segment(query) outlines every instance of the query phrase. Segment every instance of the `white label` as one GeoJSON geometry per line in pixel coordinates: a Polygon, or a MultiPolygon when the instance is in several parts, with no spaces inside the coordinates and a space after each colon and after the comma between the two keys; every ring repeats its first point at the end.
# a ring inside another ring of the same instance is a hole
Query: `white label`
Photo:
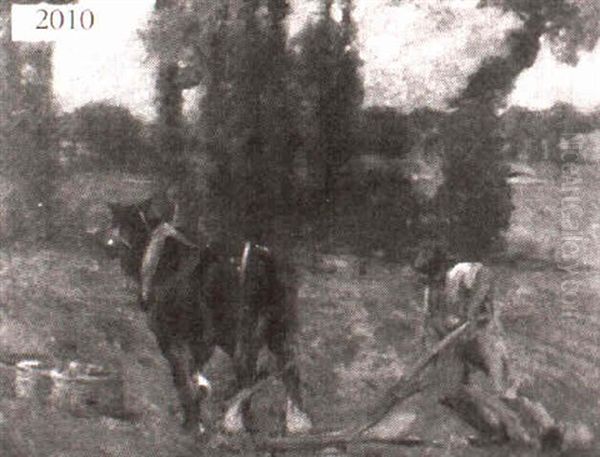
{"type": "Polygon", "coordinates": [[[129,10],[141,7],[139,0],[84,0],[76,4],[54,5],[45,3],[33,4],[13,4],[11,10],[12,40],[22,42],[47,42],[63,40],[78,40],[84,38],[102,39],[102,37],[110,37],[116,27],[120,25],[124,18],[130,17],[129,10]]]}

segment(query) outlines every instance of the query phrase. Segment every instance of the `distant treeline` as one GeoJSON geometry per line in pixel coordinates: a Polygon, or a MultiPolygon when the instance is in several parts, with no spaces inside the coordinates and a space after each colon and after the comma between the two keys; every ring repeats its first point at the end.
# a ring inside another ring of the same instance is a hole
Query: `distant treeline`
{"type": "Polygon", "coordinates": [[[561,162],[561,139],[567,140],[577,135],[590,133],[600,129],[600,112],[582,113],[570,104],[558,103],[548,110],[534,111],[513,106],[502,115],[500,126],[504,144],[504,151],[507,158],[528,161],[547,160],[561,162]]]}
{"type": "MultiPolygon", "coordinates": [[[[127,108],[95,101],[59,118],[60,134],[66,154],[73,160],[90,165],[134,171],[148,171],[160,166],[161,156],[156,140],[158,125],[151,123],[145,123],[131,114],[127,108]],[[76,145],[81,157],[77,158],[76,145]]],[[[558,103],[551,108],[536,111],[520,107],[511,107],[499,116],[498,133],[503,143],[502,153],[506,159],[531,161],[546,160],[560,160],[560,140],[600,130],[600,112],[582,113],[570,104],[558,103]]],[[[440,140],[440,127],[447,117],[447,113],[428,109],[421,109],[405,114],[396,109],[387,107],[369,107],[359,111],[354,137],[357,143],[351,150],[357,155],[363,154],[378,155],[389,158],[403,158],[416,147],[420,147],[425,153],[434,151],[440,140]]],[[[198,142],[191,135],[187,140],[189,148],[198,147],[198,142]]],[[[297,133],[296,142],[302,142],[301,134],[297,133]]]]}
{"type": "MultiPolygon", "coordinates": [[[[363,108],[364,92],[353,0],[318,0],[319,12],[292,38],[286,26],[291,4],[286,0],[157,0],[148,26],[140,32],[156,66],[156,121],[146,126],[125,109],[101,103],[82,107],[70,116],[61,116],[52,98],[52,47],[17,45],[0,33],[0,68],[7,77],[0,83],[0,159],[10,174],[23,182],[33,199],[27,203],[50,218],[58,155],[65,151],[92,167],[158,173],[163,188],[177,183],[194,212],[213,217],[216,236],[237,243],[240,238],[261,242],[306,240],[309,232],[315,240],[330,239],[363,249],[359,244],[372,239],[365,248],[398,250],[402,238],[414,246],[427,238],[445,243],[464,258],[479,258],[501,243],[502,233],[508,228],[512,208],[511,189],[506,180],[506,159],[554,159],[561,136],[594,130],[597,118],[581,115],[567,105],[559,105],[546,112],[534,113],[513,108],[498,116],[519,75],[535,63],[543,36],[553,42],[555,55],[561,62],[576,63],[579,49],[592,50],[599,36],[596,12],[579,0],[576,5],[569,0],[481,1],[479,7],[502,8],[524,18],[522,26],[507,32],[505,53],[487,59],[468,77],[464,88],[448,100],[450,111],[443,113],[422,109],[407,114],[388,108],[363,108]],[[394,165],[369,170],[354,166],[353,159],[368,156],[394,159],[394,165]],[[191,119],[183,115],[184,91],[200,87],[191,119]],[[355,242],[346,234],[355,233],[355,242]]],[[[0,6],[0,28],[9,27],[9,8],[0,6]]]]}
{"type": "MultiPolygon", "coordinates": [[[[504,157],[509,160],[519,159],[527,161],[550,160],[560,161],[560,140],[600,130],[600,112],[583,113],[569,103],[558,103],[546,110],[532,110],[521,107],[511,107],[498,117],[499,121],[497,134],[502,140],[504,157]]],[[[361,130],[359,136],[361,140],[361,149],[364,153],[379,154],[390,157],[400,157],[408,153],[421,141],[428,142],[430,148],[439,132],[439,127],[449,115],[442,112],[424,109],[405,114],[393,108],[381,107],[374,107],[363,110],[361,130]]]]}

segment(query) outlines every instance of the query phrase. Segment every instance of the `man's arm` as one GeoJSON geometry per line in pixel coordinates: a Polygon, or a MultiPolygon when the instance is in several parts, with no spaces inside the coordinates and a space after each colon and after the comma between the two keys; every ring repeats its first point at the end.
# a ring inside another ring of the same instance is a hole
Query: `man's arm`
{"type": "MultiPolygon", "coordinates": [[[[475,281],[471,289],[470,299],[468,301],[466,307],[466,314],[467,320],[473,324],[476,324],[481,317],[481,305],[486,299],[491,292],[493,279],[490,269],[484,266],[478,272],[476,276],[475,281]]],[[[490,318],[493,316],[485,316],[490,318]]]]}
{"type": "Polygon", "coordinates": [[[417,329],[416,340],[424,347],[426,343],[426,335],[427,329],[430,324],[430,286],[426,285],[424,289],[423,296],[423,307],[421,316],[421,320],[417,329]]]}

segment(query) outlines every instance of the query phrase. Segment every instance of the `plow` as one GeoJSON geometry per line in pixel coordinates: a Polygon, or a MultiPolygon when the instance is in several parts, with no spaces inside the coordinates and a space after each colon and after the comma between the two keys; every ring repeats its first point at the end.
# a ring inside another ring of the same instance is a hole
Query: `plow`
{"type": "MultiPolygon", "coordinates": [[[[378,436],[374,429],[393,409],[422,390],[422,384],[419,380],[419,376],[423,371],[439,354],[453,345],[467,330],[469,326],[468,322],[463,324],[445,337],[416,360],[396,383],[388,389],[382,398],[360,423],[346,429],[301,435],[255,438],[250,444],[246,440],[238,441],[232,436],[223,436],[215,446],[236,450],[247,449],[248,444],[257,451],[274,453],[279,452],[306,451],[317,451],[328,448],[338,448],[344,450],[350,447],[363,446],[381,446],[438,448],[443,447],[442,443],[411,436],[403,436],[402,430],[395,436],[378,436]]],[[[271,379],[280,373],[279,370],[237,395],[235,401],[239,401],[241,397],[248,398],[267,383],[271,379]]]]}
{"type": "MultiPolygon", "coordinates": [[[[443,352],[451,348],[469,329],[471,323],[465,322],[421,355],[385,393],[380,400],[359,423],[345,429],[300,435],[256,437],[246,438],[223,435],[217,441],[212,443],[213,447],[238,451],[250,449],[266,453],[303,452],[317,452],[321,450],[335,448],[344,453],[350,448],[395,448],[394,455],[402,456],[402,449],[415,448],[446,448],[443,441],[429,440],[409,434],[407,428],[415,418],[398,411],[406,400],[425,390],[427,384],[420,377],[424,370],[443,352]],[[383,422],[387,423],[383,432],[380,428],[383,422]]],[[[573,444],[564,442],[565,428],[551,417],[542,404],[524,397],[504,398],[474,386],[463,386],[451,396],[440,399],[440,403],[454,412],[466,423],[481,434],[482,439],[474,442],[469,438],[465,442],[478,445],[512,443],[520,447],[539,450],[562,449],[573,444]]],[[[277,373],[264,379],[242,394],[248,398],[277,373]]]]}

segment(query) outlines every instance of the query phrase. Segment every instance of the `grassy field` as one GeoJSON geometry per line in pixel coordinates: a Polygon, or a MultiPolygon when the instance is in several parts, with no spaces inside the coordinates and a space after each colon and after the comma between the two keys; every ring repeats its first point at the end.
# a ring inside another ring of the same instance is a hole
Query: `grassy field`
{"type": "MultiPolygon", "coordinates": [[[[10,369],[0,370],[0,387],[5,387],[0,403],[0,455],[11,457],[179,456],[218,455],[215,450],[207,450],[181,432],[179,411],[167,367],[145,322],[145,315],[134,306],[135,289],[124,280],[117,264],[88,250],[73,246],[38,248],[22,246],[0,251],[0,352],[5,360],[15,354],[41,354],[57,361],[78,360],[104,364],[123,371],[127,412],[120,418],[75,418],[66,413],[13,398],[10,391],[10,369]]],[[[587,423],[600,437],[600,351],[600,293],[595,232],[600,181],[593,169],[581,169],[584,183],[574,191],[582,205],[577,256],[564,246],[575,231],[565,229],[565,173],[555,169],[540,170],[540,182],[515,184],[515,211],[508,237],[509,253],[492,264],[498,279],[498,297],[517,375],[524,379],[523,390],[564,421],[587,423]]],[[[355,423],[420,352],[414,338],[422,292],[410,267],[371,258],[366,275],[358,276],[360,258],[338,252],[314,258],[311,252],[299,252],[297,258],[300,281],[298,303],[301,327],[298,337],[298,355],[307,407],[319,429],[336,429],[355,423]]],[[[410,433],[443,443],[440,448],[380,449],[382,455],[433,456],[521,455],[509,449],[478,449],[467,446],[464,437],[473,432],[450,412],[421,395],[405,405],[417,418],[410,433]]],[[[62,197],[71,204],[73,221],[89,208],[98,208],[93,225],[102,224],[101,202],[113,199],[117,189],[128,190],[127,200],[146,192],[147,183],[132,184],[129,177],[106,179],[82,177],[64,186],[62,197]]],[[[212,410],[217,417],[224,397],[230,394],[231,369],[224,355],[216,354],[207,370],[216,387],[212,410]]],[[[256,414],[274,411],[278,403],[267,405],[267,399],[281,399],[279,384],[273,382],[257,394],[256,414]]],[[[349,455],[369,455],[365,449],[348,449],[349,455]]]]}

